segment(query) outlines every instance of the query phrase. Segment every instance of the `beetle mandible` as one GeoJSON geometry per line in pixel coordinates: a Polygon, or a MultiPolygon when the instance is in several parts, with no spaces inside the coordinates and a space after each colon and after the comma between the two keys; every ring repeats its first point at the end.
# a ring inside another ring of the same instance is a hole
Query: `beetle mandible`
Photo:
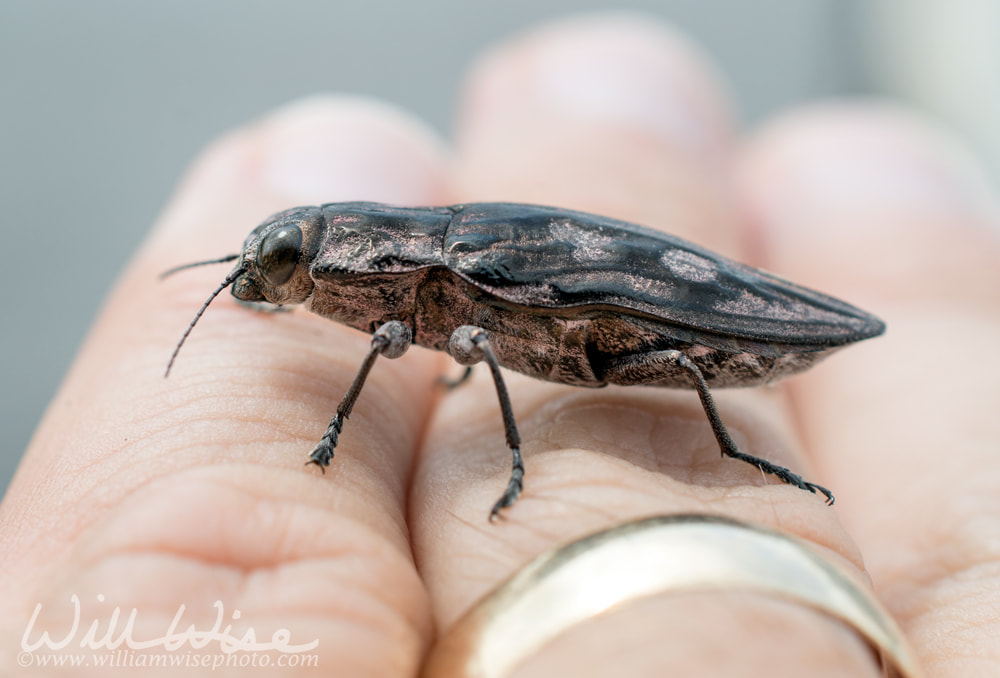
{"type": "Polygon", "coordinates": [[[745,461],[789,484],[835,501],[832,492],[778,465],[740,451],[722,422],[708,388],[761,385],[803,370],[844,345],[881,334],[886,327],[879,319],[846,303],[734,261],[673,236],[611,218],[551,207],[509,203],[475,203],[441,207],[404,208],[369,202],[347,202],[289,209],[272,216],[248,234],[240,254],[178,267],[166,274],[194,266],[239,260],[236,267],[210,295],[184,333],[168,363],[167,374],[187,336],[213,299],[230,284],[237,300],[278,305],[301,304],[314,313],[372,334],[371,349],[308,462],[323,468],[330,464],[343,426],[377,357],[398,358],[412,343],[449,353],[463,366],[486,361],[495,384],[512,459],[511,477],[489,517],[512,505],[522,492],[524,472],[520,438],[500,368],[505,367],[539,379],[578,386],[648,385],[695,388],[723,455],[745,461]]]}

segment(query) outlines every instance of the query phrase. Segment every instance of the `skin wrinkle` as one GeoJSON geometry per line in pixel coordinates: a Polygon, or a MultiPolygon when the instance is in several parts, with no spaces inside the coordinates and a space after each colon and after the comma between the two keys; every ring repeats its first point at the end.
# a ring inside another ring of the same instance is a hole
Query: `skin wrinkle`
{"type": "MultiPolygon", "coordinates": [[[[952,590],[969,582],[981,582],[974,591],[962,594],[969,597],[981,596],[989,590],[988,581],[1000,582],[1000,565],[995,554],[983,553],[977,557],[970,554],[980,551],[963,547],[975,546],[975,540],[956,539],[956,535],[943,531],[936,536],[945,539],[935,547],[921,552],[925,559],[919,564],[908,563],[902,571],[908,573],[906,578],[897,574],[884,577],[883,596],[897,602],[899,615],[912,619],[918,616],[934,616],[942,607],[942,599],[959,608],[952,590]],[[963,548],[954,548],[957,540],[963,548]]],[[[995,627],[997,623],[994,615],[989,618],[995,627]]]]}
{"type": "MultiPolygon", "coordinates": [[[[89,515],[93,516],[101,515],[101,508],[108,508],[127,500],[131,496],[137,495],[154,482],[177,472],[182,472],[190,468],[204,468],[193,463],[189,466],[173,470],[166,476],[156,476],[150,477],[133,486],[128,483],[124,485],[130,489],[125,493],[110,497],[105,496],[95,504],[87,501],[102,493],[102,488],[119,486],[113,480],[132,469],[148,466],[149,457],[143,456],[133,463],[123,465],[119,464],[101,480],[91,483],[90,490],[76,498],[75,502],[89,507],[85,510],[74,511],[75,515],[84,516],[89,515]]],[[[111,451],[107,456],[94,459],[86,468],[97,469],[110,460],[121,460],[120,449],[111,451]]],[[[205,410],[196,408],[198,421],[203,423],[232,419],[220,417],[205,418],[205,410]]],[[[162,434],[177,428],[190,426],[190,421],[183,421],[158,432],[162,434]]],[[[144,443],[155,448],[156,434],[151,437],[144,436],[144,443]]],[[[354,460],[366,463],[366,457],[362,456],[354,460]]],[[[89,525],[78,525],[77,529],[87,529],[89,525]]],[[[374,469],[370,469],[370,476],[377,477],[374,469]]],[[[126,443],[124,447],[132,447],[134,443],[126,443]]],[[[184,451],[191,451],[189,446],[185,446],[184,451]]],[[[189,458],[197,458],[199,455],[192,454],[189,458]]]]}
{"type": "MultiPolygon", "coordinates": [[[[325,571],[336,570],[330,567],[342,562],[341,555],[350,554],[353,560],[358,556],[350,550],[356,545],[352,544],[343,548],[343,553],[331,553],[299,558],[284,559],[272,565],[235,565],[224,559],[210,559],[193,552],[174,551],[171,547],[155,548],[139,548],[109,551],[101,559],[85,564],[85,568],[97,569],[100,565],[113,562],[115,558],[141,558],[149,556],[163,556],[238,575],[233,601],[234,606],[248,613],[250,608],[234,603],[247,595],[250,580],[263,574],[276,574],[287,568],[302,565],[322,565],[325,571]]],[[[389,594],[384,585],[355,580],[346,583],[338,576],[327,581],[328,586],[339,587],[354,593],[361,592],[367,598],[378,603],[382,611],[398,610],[397,598],[389,594]]],[[[299,607],[283,607],[284,612],[294,612],[298,610],[333,612],[337,615],[357,620],[370,619],[377,615],[358,615],[361,606],[345,604],[341,610],[331,609],[327,603],[325,607],[307,607],[302,600],[299,607]]],[[[330,600],[339,600],[340,596],[330,595],[330,600]]],[[[415,619],[411,621],[416,628],[415,619]]]]}
{"type": "MultiPolygon", "coordinates": [[[[154,430],[143,431],[142,438],[125,441],[117,448],[109,450],[104,457],[95,458],[91,463],[73,470],[92,470],[108,464],[113,464],[113,470],[100,481],[93,483],[93,487],[97,488],[109,485],[108,481],[118,475],[125,475],[125,471],[149,467],[150,456],[136,454],[124,455],[123,453],[130,450],[141,450],[146,446],[156,451],[156,455],[168,458],[177,458],[179,452],[189,452],[191,458],[199,458],[198,450],[212,450],[232,448],[234,444],[222,442],[202,444],[195,448],[190,445],[163,448],[156,444],[156,440],[162,437],[167,444],[177,438],[167,434],[181,430],[188,430],[193,421],[183,421],[154,430]],[[123,463],[119,461],[122,457],[136,460],[123,463]]],[[[249,420],[238,417],[202,417],[196,420],[199,424],[240,423],[252,425],[259,424],[258,420],[249,420]]],[[[256,444],[267,443],[286,442],[281,436],[275,435],[274,440],[258,439],[256,444]]],[[[272,431],[274,427],[263,426],[261,430],[272,431]]],[[[165,477],[152,475],[150,481],[165,477]]],[[[200,467],[205,465],[197,464],[185,468],[200,467]]],[[[184,469],[171,469],[171,473],[184,469]]]]}
{"type": "MultiPolygon", "coordinates": [[[[329,408],[331,415],[336,409],[336,401],[330,395],[335,389],[317,386],[330,383],[326,376],[317,377],[315,371],[310,372],[299,368],[284,368],[272,366],[262,368],[265,373],[290,375],[289,382],[295,382],[295,394],[280,398],[271,394],[291,393],[291,389],[285,389],[272,378],[260,378],[260,383],[268,385],[267,391],[261,394],[252,395],[241,392],[204,396],[205,401],[221,397],[228,406],[237,401],[256,402],[271,404],[277,401],[289,405],[313,407],[313,403],[320,403],[330,399],[329,408]]],[[[365,391],[366,406],[361,407],[353,413],[352,420],[365,423],[361,426],[352,425],[352,429],[367,430],[379,435],[382,429],[372,424],[369,411],[374,403],[398,401],[397,389],[383,388],[382,379],[373,376],[365,391]]],[[[313,434],[298,434],[285,428],[283,417],[272,421],[268,426],[278,433],[271,442],[287,440],[302,442],[306,448],[315,442],[313,434]]],[[[182,412],[190,407],[196,414],[194,420],[203,421],[202,408],[196,406],[203,398],[190,399],[183,407],[175,403],[171,407],[172,412],[182,412]]],[[[261,417],[245,413],[233,417],[248,424],[256,423],[261,417]]],[[[205,382],[185,383],[181,388],[198,389],[206,384],[215,384],[215,379],[205,382]]],[[[351,376],[341,381],[347,384],[356,372],[356,368],[352,369],[345,367],[340,371],[351,376]]],[[[399,448],[399,445],[377,445],[381,449],[399,448]]],[[[235,375],[245,373],[244,368],[234,368],[235,375]]],[[[387,408],[395,411],[402,411],[402,406],[387,408]]],[[[247,381],[243,384],[256,386],[258,379],[252,384],[247,381]]],[[[226,383],[241,385],[231,379],[226,383]]],[[[422,429],[427,424],[424,416],[422,429]]],[[[387,359],[378,363],[386,363],[387,359]]]]}
{"type": "MultiPolygon", "coordinates": [[[[196,546],[189,549],[178,548],[188,537],[187,533],[170,535],[165,535],[165,542],[158,539],[144,547],[130,543],[118,548],[106,544],[89,546],[95,555],[90,560],[84,553],[82,563],[85,569],[93,569],[95,565],[110,557],[152,553],[166,554],[215,566],[221,566],[247,574],[257,570],[275,570],[292,563],[326,560],[343,563],[345,554],[352,560],[379,564],[388,569],[397,569],[386,561],[387,554],[398,553],[400,563],[412,562],[400,552],[398,546],[370,529],[366,524],[341,516],[336,516],[337,533],[343,532],[343,527],[348,524],[354,525],[353,531],[365,535],[365,539],[355,539],[348,542],[339,538],[330,544],[330,548],[308,556],[296,556],[277,548],[267,549],[268,553],[279,554],[266,561],[234,563],[229,555],[234,549],[225,546],[217,557],[209,558],[204,550],[196,546]],[[359,550],[359,546],[368,546],[367,550],[359,550]]],[[[334,532],[334,527],[329,523],[329,509],[303,506],[300,499],[293,501],[269,498],[238,483],[223,480],[222,484],[244,495],[259,508],[262,503],[281,506],[287,525],[320,524],[329,532],[334,532]],[[303,521],[300,516],[303,512],[321,519],[303,521]]],[[[103,535],[120,533],[119,529],[112,529],[116,520],[109,525],[97,525],[91,531],[99,539],[103,535]]],[[[390,608],[382,587],[372,585],[367,592],[390,608]]],[[[295,530],[265,530],[285,541],[294,533],[303,534],[295,530]]],[[[155,493],[152,498],[147,495],[133,501],[155,501],[155,493]]],[[[299,543],[308,543],[312,549],[316,542],[311,539],[305,542],[299,537],[299,543]]],[[[235,542],[235,551],[239,553],[242,542],[235,542]]],[[[134,520],[130,515],[116,522],[134,520]]],[[[218,484],[214,476],[208,487],[218,484]]],[[[111,536],[112,543],[121,537],[111,536]]],[[[154,491],[163,492],[162,485],[154,491]]],[[[371,568],[362,568],[363,573],[371,568]]]]}
{"type": "MultiPolygon", "coordinates": [[[[533,422],[539,432],[536,436],[554,445],[560,423],[568,420],[571,429],[580,430],[573,426],[574,419],[580,418],[583,426],[589,426],[604,410],[612,414],[605,419],[612,429],[618,414],[631,421],[630,432],[635,430],[636,418],[645,417],[649,424],[643,427],[642,441],[614,436],[602,441],[597,431],[597,441],[606,447],[601,454],[611,454],[639,467],[666,475],[688,468],[696,475],[698,466],[718,467],[717,443],[703,424],[704,415],[697,403],[683,393],[673,393],[668,396],[653,393],[629,394],[613,393],[570,393],[546,402],[540,410],[525,418],[526,426],[533,422]],[[677,424],[681,424],[680,430],[693,435],[683,435],[683,446],[677,445],[677,424]],[[686,453],[684,461],[669,461],[682,451],[686,453]],[[597,417],[587,417],[587,411],[597,413],[597,417]],[[665,433],[674,435],[666,438],[665,433]]],[[[766,456],[780,463],[784,461],[778,435],[757,419],[733,403],[719,403],[720,410],[732,435],[742,449],[766,451],[766,456]]],[[[716,468],[712,468],[713,483],[718,481],[716,468]]],[[[596,433],[588,430],[582,435],[594,437],[596,433]]]]}
{"type": "MultiPolygon", "coordinates": [[[[593,501],[579,504],[577,508],[584,513],[599,519],[601,524],[618,522],[633,504],[648,505],[651,511],[663,513],[678,510],[672,505],[683,506],[680,496],[720,507],[714,512],[725,516],[735,511],[749,517],[759,514],[783,515],[799,506],[796,495],[783,486],[775,484],[768,485],[769,492],[762,498],[759,487],[745,488],[753,491],[751,504],[744,510],[731,506],[733,500],[740,496],[737,488],[718,487],[716,493],[707,495],[699,488],[697,494],[691,490],[697,487],[656,470],[636,469],[632,463],[613,455],[604,456],[599,461],[634,473],[628,474],[610,474],[605,466],[596,467],[584,475],[572,470],[581,468],[578,459],[593,454],[593,450],[563,448],[537,453],[534,467],[537,474],[533,502],[551,497],[562,506],[572,504],[573,493],[565,494],[564,489],[578,489],[581,495],[595,495],[593,501]],[[650,501],[638,503],[632,500],[638,496],[647,496],[650,501]],[[669,494],[662,491],[665,484],[671,488],[669,494]],[[621,502],[615,501],[608,496],[622,498],[621,502]],[[636,470],[640,470],[640,475],[633,475],[636,470]],[[600,495],[602,488],[608,492],[600,495]]],[[[802,538],[838,554],[845,547],[821,532],[814,535],[794,524],[782,526],[802,538]]],[[[849,559],[855,567],[863,568],[859,555],[855,550],[849,559]]]]}
{"type": "MultiPolygon", "coordinates": [[[[650,484],[651,480],[659,480],[659,478],[612,479],[603,474],[599,477],[578,478],[562,483],[550,481],[556,474],[543,472],[540,479],[538,491],[534,499],[544,501],[548,499],[557,502],[560,507],[573,506],[581,516],[585,516],[596,524],[601,525],[617,523],[621,515],[627,515],[635,504],[645,504],[651,507],[665,504],[663,497],[663,483],[650,484]],[[580,497],[581,501],[573,502],[573,497],[580,497]],[[591,501],[583,501],[584,496],[591,501]]],[[[561,541],[558,531],[553,530],[550,535],[555,541],[561,541]]],[[[683,486],[683,482],[671,483],[671,487],[683,486]]]]}
{"type": "MultiPolygon", "coordinates": [[[[331,372],[335,370],[341,381],[349,383],[357,369],[346,356],[347,352],[339,354],[342,358],[338,360],[331,360],[328,354],[306,345],[296,347],[296,362],[291,366],[283,366],[284,362],[244,364],[236,363],[230,366],[212,363],[212,372],[231,373],[238,376],[242,374],[253,374],[253,378],[231,385],[250,385],[272,389],[279,392],[288,392],[287,388],[271,379],[261,378],[268,374],[293,377],[296,388],[303,384],[322,384],[329,391],[331,372]],[[320,371],[306,368],[306,364],[323,366],[320,371]]],[[[288,350],[288,342],[275,340],[271,345],[252,352],[248,351],[250,355],[267,355],[270,349],[276,348],[288,350]]],[[[194,382],[189,375],[185,375],[184,386],[194,386],[212,382],[215,380],[198,381],[198,374],[203,370],[195,370],[194,382]]],[[[326,393],[326,397],[334,397],[331,393],[326,393]]],[[[214,340],[214,343],[221,344],[221,340],[214,340]]]]}
{"type": "MultiPolygon", "coordinates": [[[[314,621],[347,625],[351,633],[378,637],[385,634],[387,620],[401,620],[393,635],[402,634],[416,637],[426,643],[432,631],[426,617],[419,615],[399,615],[410,610],[407,606],[399,607],[397,598],[389,598],[386,587],[355,578],[348,582],[337,576],[327,583],[321,606],[308,604],[317,598],[299,599],[296,605],[281,604],[278,608],[246,604],[259,587],[252,586],[251,582],[262,575],[284,574],[283,570],[296,569],[310,565],[323,566],[325,560],[331,560],[331,566],[343,561],[338,558],[314,558],[286,561],[273,568],[250,567],[244,568],[206,560],[186,554],[155,550],[138,550],[126,552],[109,553],[111,557],[91,565],[99,566],[91,570],[96,573],[100,565],[113,565],[116,558],[145,560],[149,557],[168,556],[164,560],[179,560],[185,562],[210,566],[205,574],[211,578],[210,596],[220,596],[218,574],[223,573],[226,591],[224,598],[228,609],[239,609],[243,613],[241,621],[248,620],[252,624],[260,625],[259,612],[268,612],[267,622],[275,626],[281,625],[281,612],[287,618],[286,627],[294,630],[314,627],[300,614],[304,611],[316,617],[314,621]],[[358,604],[360,600],[374,602],[375,606],[358,604]]],[[[140,608],[140,619],[145,619],[150,609],[148,601],[140,608]]],[[[175,608],[169,606],[164,608],[170,617],[177,612],[175,608]]],[[[214,620],[214,611],[207,616],[214,620]]]]}
{"type": "MultiPolygon", "coordinates": [[[[552,445],[566,436],[561,431],[567,427],[574,429],[574,424],[581,426],[582,437],[592,436],[601,448],[600,454],[613,456],[645,470],[667,476],[683,468],[691,467],[692,463],[714,461],[715,455],[704,459],[704,453],[715,440],[704,435],[700,421],[695,425],[695,412],[679,413],[672,408],[669,413],[658,410],[652,402],[634,402],[624,405],[612,400],[596,400],[589,402],[574,402],[561,409],[550,421],[537,417],[536,424],[542,430],[538,437],[552,445]],[[630,432],[639,428],[638,436],[642,440],[602,435],[602,428],[610,428],[616,414],[631,421],[630,432]],[[677,435],[673,436],[667,449],[671,458],[663,458],[656,448],[663,448],[663,432],[688,432],[683,429],[698,433],[693,437],[682,434],[685,444],[683,448],[677,444],[677,435]],[[679,452],[686,452],[684,461],[677,459],[679,452]]],[[[745,437],[730,429],[737,441],[745,437]]]]}
{"type": "MultiPolygon", "coordinates": [[[[268,498],[265,494],[257,492],[252,492],[251,488],[231,482],[230,475],[214,477],[212,482],[222,484],[235,490],[248,494],[253,498],[260,501],[268,498]]],[[[333,493],[335,490],[324,484],[314,483],[313,486],[322,489],[324,497],[322,507],[327,508],[326,495],[333,493]]],[[[285,477],[294,480],[298,478],[298,473],[294,470],[285,470],[285,477]]],[[[215,468],[224,469],[227,474],[232,471],[228,464],[217,464],[215,468]]],[[[268,469],[269,475],[273,470],[262,464],[253,464],[254,471],[262,467],[268,469]]],[[[301,506],[301,497],[297,497],[297,503],[287,502],[293,506],[301,506]]],[[[364,527],[364,523],[357,523],[359,527],[364,527]]],[[[314,509],[318,507],[309,505],[308,508],[314,509]]]]}
{"type": "MultiPolygon", "coordinates": [[[[294,406],[298,410],[306,403],[334,399],[327,378],[318,375],[314,372],[300,371],[296,368],[284,368],[274,366],[258,368],[261,373],[271,373],[272,378],[241,380],[227,377],[228,384],[235,387],[254,388],[255,393],[247,393],[241,389],[233,389],[233,393],[213,393],[188,399],[191,405],[216,399],[250,402],[277,403],[294,406]],[[294,393],[287,387],[293,382],[298,393],[294,393]],[[286,377],[283,383],[273,377],[286,377]]],[[[217,379],[207,379],[201,382],[190,382],[174,392],[182,395],[185,390],[197,391],[216,384],[217,379]]],[[[247,373],[246,367],[239,366],[230,369],[233,376],[247,373]]],[[[162,395],[155,401],[162,402],[162,395]]],[[[224,374],[226,369],[216,370],[224,374]]],[[[275,424],[280,426],[280,421],[275,420],[275,424]]]]}
{"type": "MultiPolygon", "coordinates": [[[[169,392],[150,395],[140,390],[134,399],[140,406],[145,402],[163,407],[165,397],[174,396],[183,400],[184,406],[177,400],[167,401],[171,413],[183,407],[196,407],[215,400],[272,403],[294,406],[297,410],[305,403],[313,403],[332,398],[328,377],[317,377],[315,370],[310,371],[297,367],[284,367],[276,365],[254,367],[254,378],[243,380],[234,377],[249,373],[245,366],[221,367],[213,368],[212,378],[199,379],[200,371],[192,378],[177,379],[177,385],[171,384],[169,392]],[[225,376],[226,390],[202,393],[208,387],[217,387],[220,374],[225,376]],[[308,399],[286,387],[291,383],[295,383],[295,390],[305,394],[308,399]],[[237,387],[253,387],[253,393],[237,387]],[[275,379],[276,376],[287,377],[284,381],[275,379]]],[[[162,416],[163,412],[154,412],[142,417],[136,421],[152,420],[162,416]]],[[[226,417],[238,419],[246,416],[238,410],[226,417]]],[[[253,417],[253,422],[248,418],[246,423],[256,423],[260,417],[253,417]]],[[[204,419],[205,415],[198,411],[196,419],[204,419]]],[[[380,389],[377,383],[373,380],[372,390],[380,389]]],[[[394,397],[394,391],[387,390],[388,397],[394,397]]],[[[281,421],[274,421],[275,425],[281,425],[281,421]]],[[[137,412],[143,408],[136,407],[137,412]]]]}

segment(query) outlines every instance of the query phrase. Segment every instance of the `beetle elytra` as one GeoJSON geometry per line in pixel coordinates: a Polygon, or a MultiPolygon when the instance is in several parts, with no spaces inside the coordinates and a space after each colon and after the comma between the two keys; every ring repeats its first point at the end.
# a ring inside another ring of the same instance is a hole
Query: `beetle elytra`
{"type": "Polygon", "coordinates": [[[450,353],[460,364],[488,363],[497,392],[513,464],[510,479],[490,518],[513,504],[522,491],[524,471],[519,435],[500,368],[505,367],[539,379],[578,386],[651,385],[696,389],[723,455],[744,461],[790,485],[833,499],[832,493],[783,467],[739,451],[720,418],[709,388],[761,385],[805,369],[842,346],[883,333],[882,321],[844,302],[794,284],[669,235],[610,218],[551,207],[506,203],[477,203],[444,207],[404,208],[360,201],[289,209],[273,216],[249,233],[240,254],[181,267],[238,260],[237,266],[211,294],[186,330],[167,366],[168,373],[182,344],[211,301],[228,285],[236,299],[277,305],[302,304],[312,312],[373,335],[371,349],[308,462],[323,468],[331,462],[341,431],[378,356],[399,358],[412,343],[450,353]]]}

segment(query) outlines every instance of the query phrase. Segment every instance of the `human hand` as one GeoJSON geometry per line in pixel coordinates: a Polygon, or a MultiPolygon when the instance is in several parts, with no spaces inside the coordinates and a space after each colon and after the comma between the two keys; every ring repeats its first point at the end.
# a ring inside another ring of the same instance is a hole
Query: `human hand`
{"type": "MultiPolygon", "coordinates": [[[[185,623],[210,629],[221,600],[235,637],[252,627],[260,640],[288,628],[292,644],[317,640],[318,667],[290,667],[286,672],[412,676],[433,639],[490,588],[547,548],[612,524],[646,515],[697,512],[737,517],[806,538],[847,569],[871,574],[878,597],[896,616],[932,676],[992,675],[1000,664],[998,541],[995,386],[999,332],[995,223],[971,175],[934,131],[901,113],[871,106],[830,106],[792,114],[744,142],[735,135],[719,84],[681,38],[634,19],[566,21],[514,41],[488,54],[471,75],[453,153],[406,115],[363,101],[329,98],[295,105],[222,139],[201,159],[112,294],[24,458],[0,511],[4,597],[16,645],[37,602],[44,608],[35,627],[59,635],[71,622],[70,594],[80,597],[83,621],[108,625],[113,607],[137,611],[134,637],[162,636],[182,604],[185,623]],[[443,395],[433,381],[452,367],[446,356],[415,349],[399,360],[377,362],[325,477],[302,466],[367,352],[368,337],[306,313],[255,315],[220,297],[199,325],[167,381],[159,376],[176,340],[223,271],[203,268],[160,284],[156,275],[177,263],[233,252],[252,227],[273,211],[300,204],[361,199],[416,205],[492,199],[537,202],[600,213],[663,229],[855,303],[887,320],[888,335],[838,354],[811,372],[773,390],[716,392],[724,420],[745,450],[777,461],[837,492],[837,508],[720,456],[694,393],[649,389],[581,390],[507,375],[526,453],[526,493],[499,524],[487,523],[488,510],[506,483],[509,463],[494,389],[484,369],[459,390],[443,395]]],[[[849,629],[810,610],[735,593],[658,597],[573,630],[526,665],[524,674],[662,673],[666,666],[678,675],[877,675],[867,648],[849,629]]]]}

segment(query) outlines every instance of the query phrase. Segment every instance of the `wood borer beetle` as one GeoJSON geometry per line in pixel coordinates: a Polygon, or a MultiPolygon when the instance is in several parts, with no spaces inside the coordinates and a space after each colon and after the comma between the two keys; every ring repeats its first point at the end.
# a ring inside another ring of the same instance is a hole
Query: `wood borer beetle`
{"type": "Polygon", "coordinates": [[[249,234],[240,254],[171,269],[168,273],[205,263],[239,262],[203,305],[180,340],[167,367],[167,374],[190,331],[213,299],[230,284],[237,300],[277,305],[302,304],[312,312],[373,335],[371,349],[308,462],[323,468],[330,464],[340,434],[377,357],[398,358],[412,343],[449,353],[463,366],[485,361],[492,372],[513,461],[510,479],[490,518],[513,504],[522,491],[524,471],[519,435],[500,368],[505,367],[539,379],[578,386],[650,385],[696,389],[723,455],[750,463],[784,482],[834,500],[832,492],[782,467],[740,451],[722,423],[709,388],[761,385],[805,369],[841,346],[882,334],[885,326],[879,319],[844,302],[726,258],[678,238],[615,219],[551,207],[506,203],[477,203],[442,207],[407,208],[367,202],[348,202],[290,209],[272,216],[249,234]]]}

